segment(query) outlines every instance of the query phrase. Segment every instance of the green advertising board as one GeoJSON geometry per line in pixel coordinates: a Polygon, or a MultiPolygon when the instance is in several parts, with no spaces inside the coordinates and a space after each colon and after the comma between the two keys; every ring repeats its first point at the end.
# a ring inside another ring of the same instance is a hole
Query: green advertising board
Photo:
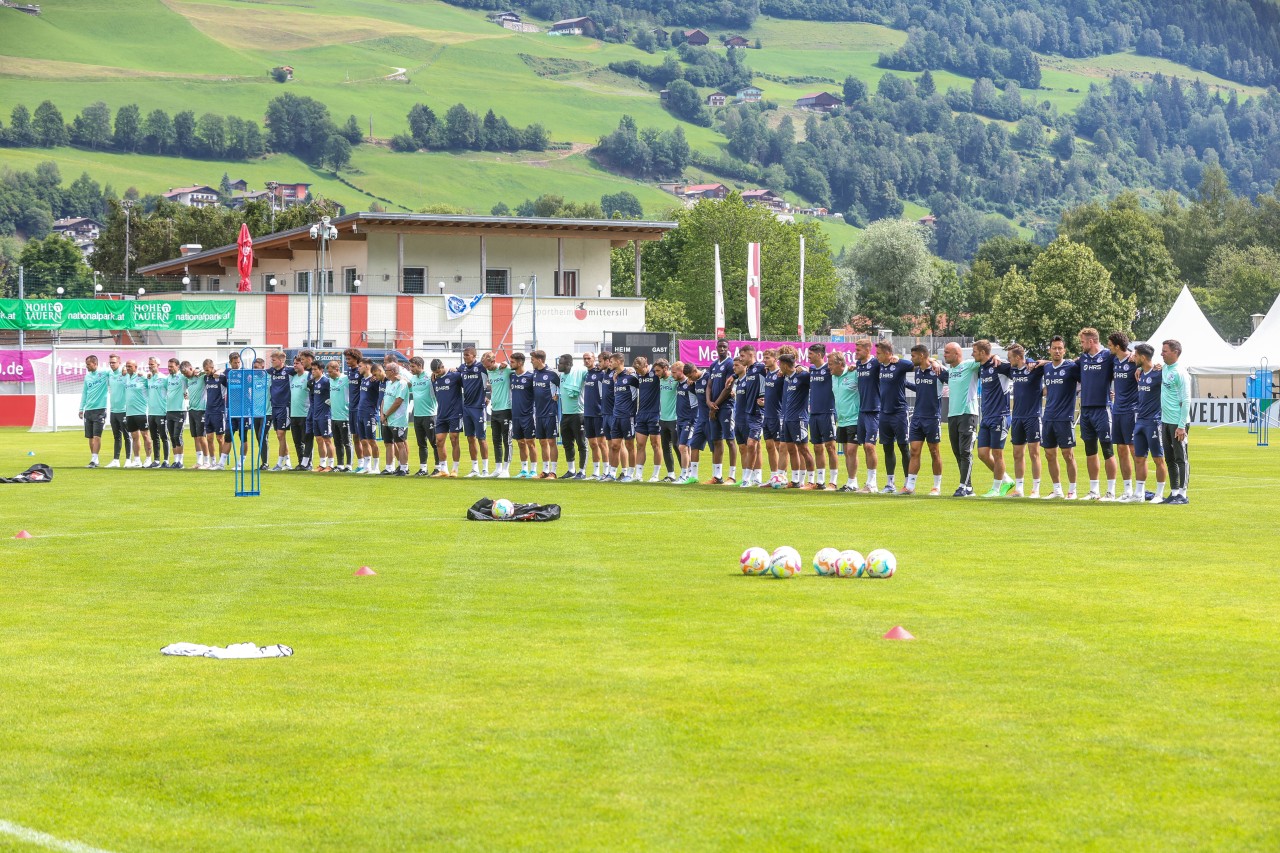
{"type": "Polygon", "coordinates": [[[0,299],[0,329],[33,330],[131,330],[168,331],[233,328],[235,321],[235,300],[217,300],[157,299],[141,300],[66,299],[0,299]]]}

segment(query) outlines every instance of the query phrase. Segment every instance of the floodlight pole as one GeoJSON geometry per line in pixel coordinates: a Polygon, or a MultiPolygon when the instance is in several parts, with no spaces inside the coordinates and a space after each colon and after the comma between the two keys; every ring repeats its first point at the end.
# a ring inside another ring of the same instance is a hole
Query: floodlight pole
{"type": "Polygon", "coordinates": [[[121,207],[124,209],[126,218],[126,242],[124,260],[124,275],[126,284],[129,280],[130,232],[130,212],[135,203],[129,199],[124,199],[121,203],[121,207]]]}

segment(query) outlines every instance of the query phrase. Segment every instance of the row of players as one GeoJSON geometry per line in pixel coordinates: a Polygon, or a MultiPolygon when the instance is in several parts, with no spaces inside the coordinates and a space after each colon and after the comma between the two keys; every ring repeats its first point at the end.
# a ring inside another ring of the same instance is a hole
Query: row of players
{"type": "MultiPolygon", "coordinates": [[[[82,404],[95,467],[106,399],[110,395],[117,462],[123,433],[133,435],[134,457],[125,466],[168,467],[169,444],[175,448],[175,466],[182,467],[182,425],[190,422],[199,467],[226,467],[231,431],[258,437],[264,460],[270,426],[280,441],[276,470],[292,469],[286,437],[291,433],[301,469],[308,470],[318,444],[317,469],[407,475],[407,431],[412,419],[419,452],[419,476],[457,476],[460,433],[469,438],[473,477],[490,475],[487,429],[493,430],[497,477],[510,476],[510,440],[521,449],[521,477],[557,477],[557,436],[563,441],[571,479],[640,480],[649,445],[655,458],[652,482],[661,480],[657,459],[662,454],[667,481],[697,483],[701,451],[712,446],[713,484],[733,483],[740,450],[744,486],[762,485],[762,443],[775,473],[791,469],[790,487],[837,490],[838,449],[845,451],[846,491],[876,492],[879,443],[889,472],[884,492],[914,493],[924,448],[928,447],[937,495],[942,487],[940,384],[951,384],[948,430],[962,478],[955,496],[973,495],[969,481],[974,438],[980,459],[994,474],[987,495],[1039,496],[1041,436],[1055,489],[1047,497],[1075,498],[1074,415],[1078,388],[1091,483],[1088,499],[1114,500],[1117,445],[1126,501],[1135,499],[1131,469],[1145,482],[1147,454],[1156,458],[1158,496],[1163,497],[1165,445],[1170,446],[1176,503],[1185,502],[1187,381],[1176,363],[1182,347],[1175,341],[1164,342],[1161,367],[1143,344],[1133,350],[1121,332],[1109,336],[1110,352],[1101,351],[1096,330],[1084,329],[1079,359],[1066,361],[1064,340],[1055,338],[1047,361],[1028,363],[1021,348],[1013,346],[1008,364],[993,356],[988,342],[977,341],[971,361],[949,344],[940,364],[920,345],[902,360],[888,343],[859,342],[854,363],[816,343],[808,349],[812,368],[798,367],[799,353],[792,347],[765,351],[761,365],[750,346],[731,357],[723,340],[709,368],[640,359],[628,370],[619,355],[586,353],[579,368],[567,354],[549,371],[543,352],[512,356],[508,366],[468,348],[457,370],[413,358],[405,380],[391,355],[384,366],[369,362],[356,349],[345,352],[346,371],[335,360],[323,367],[305,350],[288,369],[283,352],[272,353],[268,372],[272,390],[255,419],[226,418],[226,378],[206,359],[201,372],[172,359],[165,377],[153,359],[146,378],[114,356],[101,378],[91,359],[82,404]],[[1006,476],[1004,461],[1005,438],[1013,440],[1015,479],[1006,476]],[[897,454],[906,464],[906,483],[895,490],[897,454]],[[858,448],[867,460],[866,484],[858,487],[858,448]],[[1107,492],[1098,492],[1099,448],[1107,474],[1107,492]],[[1023,474],[1030,458],[1033,487],[1024,493],[1023,474]],[[387,446],[387,468],[379,466],[378,438],[387,446]],[[1061,453],[1069,484],[1063,492],[1057,454],[1061,453]],[[149,455],[154,441],[157,461],[139,459],[140,445],[149,455]],[[435,473],[427,474],[428,448],[436,458],[435,473]],[[905,393],[917,393],[909,420],[905,393]],[[586,474],[588,444],[596,470],[586,474]],[[354,437],[359,463],[352,459],[349,438],[354,437]],[[679,453],[681,475],[674,475],[674,454],[679,453]],[[722,454],[730,455],[726,478],[722,454]]],[[[770,484],[787,484],[782,472],[770,484]]]]}

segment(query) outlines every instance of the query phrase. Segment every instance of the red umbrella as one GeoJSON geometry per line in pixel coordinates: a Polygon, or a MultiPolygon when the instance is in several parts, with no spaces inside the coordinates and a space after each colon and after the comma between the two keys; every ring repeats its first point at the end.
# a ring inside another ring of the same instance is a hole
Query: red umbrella
{"type": "Polygon", "coordinates": [[[238,292],[251,292],[251,277],[253,265],[253,242],[247,224],[242,224],[237,242],[238,248],[238,268],[240,275],[240,279],[238,287],[238,292]]]}

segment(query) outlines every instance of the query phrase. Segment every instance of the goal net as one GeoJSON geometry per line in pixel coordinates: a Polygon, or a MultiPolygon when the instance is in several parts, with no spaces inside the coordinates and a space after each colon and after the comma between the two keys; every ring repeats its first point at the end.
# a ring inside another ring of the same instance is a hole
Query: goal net
{"type": "MultiPolygon", "coordinates": [[[[169,346],[55,346],[47,355],[31,360],[35,401],[31,432],[50,432],[83,428],[83,423],[78,414],[85,373],[85,360],[90,354],[98,356],[100,370],[109,370],[108,357],[113,354],[120,356],[122,366],[129,360],[137,362],[139,372],[146,375],[148,360],[153,357],[159,362],[161,373],[167,376],[167,363],[170,358],[189,361],[198,368],[205,358],[213,358],[219,370],[225,369],[228,354],[242,350],[240,346],[169,346]]],[[[265,358],[269,350],[258,351],[259,356],[265,358]]]]}

